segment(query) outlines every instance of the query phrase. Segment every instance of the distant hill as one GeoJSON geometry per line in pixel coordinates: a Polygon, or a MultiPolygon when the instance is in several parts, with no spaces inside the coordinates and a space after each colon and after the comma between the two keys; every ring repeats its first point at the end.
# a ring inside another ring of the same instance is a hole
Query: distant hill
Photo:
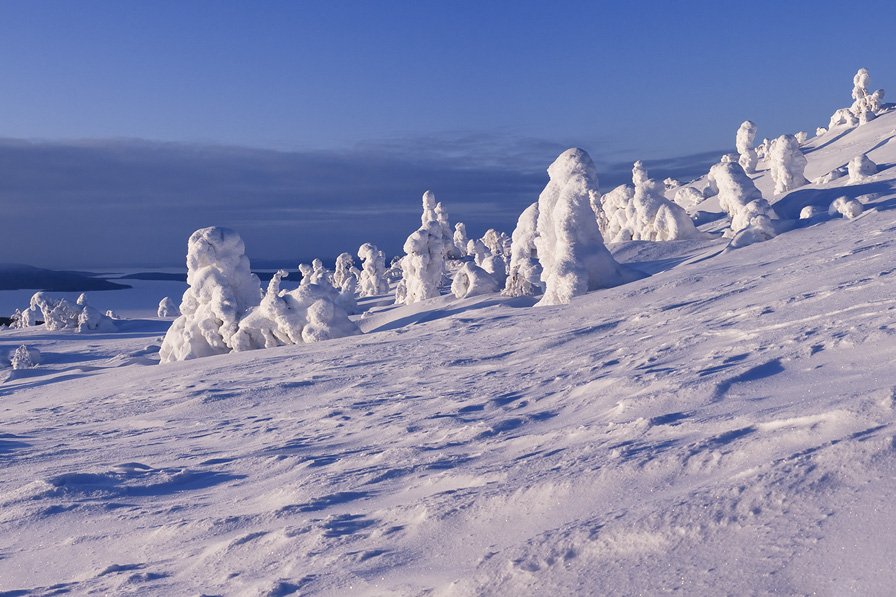
{"type": "Polygon", "coordinates": [[[49,270],[21,264],[0,263],[0,290],[16,290],[29,289],[64,292],[112,290],[132,288],[128,285],[116,283],[86,272],[49,270]]]}

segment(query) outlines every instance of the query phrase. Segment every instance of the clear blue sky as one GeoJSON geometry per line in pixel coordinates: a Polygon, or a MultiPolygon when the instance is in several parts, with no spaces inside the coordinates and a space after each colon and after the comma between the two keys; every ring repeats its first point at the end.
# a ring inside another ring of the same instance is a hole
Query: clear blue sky
{"type": "MultiPolygon", "coordinates": [[[[65,143],[75,140],[143,139],[205,146],[219,144],[311,154],[356,152],[369,161],[387,154],[396,163],[422,156],[433,170],[442,159],[448,170],[486,164],[490,170],[541,174],[557,148],[580,144],[602,165],[713,152],[731,147],[737,125],[747,117],[758,123],[760,138],[825,125],[832,110],[850,104],[851,76],[860,65],[870,69],[873,84],[896,90],[896,62],[893,49],[896,9],[893,2],[760,1],[756,2],[662,1],[626,2],[331,2],[83,2],[0,1],[0,137],[65,143]]],[[[422,185],[453,189],[451,181],[409,176],[408,187],[364,178],[365,204],[389,200],[409,202],[406,218],[412,223],[422,185]]],[[[0,182],[0,206],[26,196],[37,208],[59,196],[21,181],[13,188],[0,182]]],[[[538,180],[529,179],[524,189],[507,190],[507,211],[495,223],[506,228],[520,208],[537,198],[538,180]]],[[[298,186],[284,191],[283,201],[320,202],[324,180],[312,190],[298,186]]],[[[276,258],[317,249],[310,246],[264,244],[265,257],[276,258]]],[[[442,197],[459,217],[466,217],[460,189],[442,197]]],[[[242,188],[248,205],[257,199],[248,182],[242,188]]],[[[26,260],[10,249],[1,261],[26,260]]],[[[87,263],[102,258],[102,251],[81,256],[87,263]]],[[[325,256],[339,251],[330,245],[318,247],[325,256]]],[[[52,174],[63,178],[71,173],[60,165],[52,174]]],[[[182,227],[201,224],[200,212],[182,227]]],[[[91,192],[87,188],[79,196],[90,204],[91,192]]]]}

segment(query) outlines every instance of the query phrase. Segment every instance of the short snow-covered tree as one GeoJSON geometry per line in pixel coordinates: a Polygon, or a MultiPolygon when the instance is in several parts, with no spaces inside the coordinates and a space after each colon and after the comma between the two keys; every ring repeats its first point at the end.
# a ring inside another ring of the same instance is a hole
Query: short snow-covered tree
{"type": "Polygon", "coordinates": [[[752,243],[774,237],[774,229],[771,223],[771,219],[774,213],[771,207],[750,178],[738,163],[728,162],[713,165],[708,175],[709,182],[718,192],[719,205],[728,213],[731,219],[731,234],[735,236],[746,230],[751,229],[744,236],[749,236],[752,243]]]}
{"type": "Polygon", "coordinates": [[[850,184],[858,183],[863,181],[867,178],[877,173],[877,165],[864,154],[860,154],[851,159],[847,166],[850,184]]]}
{"type": "Polygon", "coordinates": [[[259,304],[261,295],[259,278],[251,272],[243,241],[236,231],[221,227],[208,227],[196,231],[189,237],[187,256],[187,287],[180,306],[181,315],[173,322],[164,339],[160,351],[160,358],[162,363],[227,353],[232,347],[232,338],[239,328],[239,322],[249,309],[259,304]]]}
{"type": "Polygon", "coordinates": [[[758,159],[756,151],[752,147],[756,137],[757,129],[756,125],[750,120],[746,120],[740,126],[736,134],[736,148],[739,155],[738,161],[747,174],[752,174],[756,171],[756,167],[758,159]]]}
{"type": "Polygon", "coordinates": [[[430,221],[409,236],[404,244],[403,248],[406,253],[401,262],[403,288],[396,293],[396,302],[411,304],[434,297],[439,296],[439,287],[444,270],[445,251],[441,226],[437,221],[430,221]]]}
{"type": "Polygon", "coordinates": [[[365,297],[381,295],[387,293],[389,289],[389,285],[386,278],[385,257],[384,253],[371,243],[365,243],[358,248],[358,256],[362,263],[362,267],[358,285],[358,296],[365,297]]]}
{"type": "Polygon", "coordinates": [[[325,268],[323,261],[319,258],[312,259],[312,271],[309,277],[309,283],[314,284],[332,284],[332,275],[330,271],[325,268]]]}
{"type": "Polygon", "coordinates": [[[869,93],[870,75],[867,69],[861,67],[854,76],[852,94],[853,104],[848,108],[842,108],[835,111],[831,118],[828,128],[830,129],[839,126],[855,126],[872,120],[882,111],[882,102],[886,93],[881,89],[869,93]]]}
{"type": "Polygon", "coordinates": [[[693,209],[704,200],[704,196],[702,192],[693,187],[684,187],[677,190],[674,196],[674,202],[688,212],[693,209]]]}
{"type": "Polygon", "coordinates": [[[10,356],[9,359],[12,369],[17,370],[27,369],[36,367],[40,362],[41,353],[37,348],[24,345],[20,345],[10,356]]]}
{"type": "Polygon", "coordinates": [[[352,255],[347,252],[342,252],[337,258],[335,264],[335,270],[333,274],[333,285],[338,289],[343,289],[348,282],[349,284],[349,279],[354,279],[357,283],[357,278],[354,272],[354,263],[352,255]]]}
{"type": "Polygon", "coordinates": [[[157,317],[163,318],[176,317],[180,315],[180,312],[177,306],[171,298],[166,296],[160,301],[157,312],[157,317]]]}
{"type": "Polygon", "coordinates": [[[481,265],[486,257],[490,256],[490,252],[484,243],[481,239],[472,239],[468,241],[467,248],[467,255],[473,257],[476,264],[481,265]]]}
{"type": "Polygon", "coordinates": [[[647,171],[642,162],[637,161],[632,169],[634,187],[623,185],[614,189],[600,199],[600,209],[603,213],[603,217],[598,213],[597,222],[605,226],[601,233],[610,242],[621,242],[631,240],[666,241],[694,237],[699,233],[685,210],[665,198],[663,185],[649,178],[647,171]]]}
{"type": "Polygon", "coordinates": [[[56,300],[43,291],[39,291],[31,297],[26,320],[36,321],[38,312],[47,330],[55,331],[70,328],[78,327],[80,309],[63,298],[56,300]]]}
{"type": "Polygon", "coordinates": [[[808,139],[808,133],[804,131],[800,131],[796,133],[795,133],[794,137],[800,145],[801,145],[805,144],[808,139]]]}
{"type": "Polygon", "coordinates": [[[312,265],[304,263],[300,263],[297,268],[301,276],[300,285],[304,285],[312,283],[312,277],[314,273],[314,269],[312,265]]]}
{"type": "Polygon", "coordinates": [[[510,297],[535,295],[543,292],[543,286],[540,278],[542,265],[538,262],[535,241],[538,217],[538,203],[534,203],[523,211],[519,217],[512,235],[511,255],[507,278],[503,294],[510,297]]]}
{"type": "Polygon", "coordinates": [[[112,318],[106,314],[101,313],[101,312],[87,303],[86,294],[82,293],[78,298],[76,303],[80,310],[78,316],[78,332],[84,332],[89,331],[112,332],[117,331],[117,326],[112,318]]]}
{"type": "Polygon", "coordinates": [[[774,140],[769,151],[769,160],[771,176],[775,184],[774,194],[779,194],[787,192],[801,186],[808,184],[808,180],[804,177],[804,171],[807,164],[807,160],[800,149],[799,144],[795,137],[791,135],[782,135],[774,140]]]}
{"type": "Polygon", "coordinates": [[[453,239],[453,243],[458,252],[459,255],[463,256],[467,256],[467,245],[469,240],[466,231],[465,224],[461,222],[457,222],[454,228],[453,239]]]}
{"type": "Polygon", "coordinates": [[[618,285],[626,279],[622,269],[605,247],[590,202],[590,191],[597,192],[598,180],[594,164],[587,152],[578,148],[572,148],[563,152],[548,168],[549,181],[539,197],[535,242],[538,258],[542,268],[541,279],[545,286],[545,293],[538,305],[553,305],[569,303],[573,297],[594,289],[618,285]]]}

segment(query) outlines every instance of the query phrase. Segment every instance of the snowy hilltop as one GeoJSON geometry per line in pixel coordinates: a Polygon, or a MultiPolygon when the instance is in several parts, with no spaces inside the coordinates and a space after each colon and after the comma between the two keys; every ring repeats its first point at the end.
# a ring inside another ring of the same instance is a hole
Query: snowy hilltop
{"type": "Polygon", "coordinates": [[[644,594],[890,594],[894,585],[892,497],[896,491],[896,114],[862,68],[853,81],[852,101],[812,136],[798,131],[765,131],[759,119],[732,122],[731,150],[694,181],[652,180],[643,162],[634,164],[631,185],[601,189],[600,174],[585,149],[569,148],[547,166],[548,182],[509,231],[475,231],[451,219],[437,189],[423,193],[421,215],[393,263],[372,243],[274,275],[265,288],[250,269],[251,249],[234,230],[214,226],[197,230],[187,242],[188,287],[182,297],[154,295],[158,318],[128,319],[103,315],[88,302],[37,292],[0,333],[0,409],[0,591],[12,594],[441,595],[644,594]]]}

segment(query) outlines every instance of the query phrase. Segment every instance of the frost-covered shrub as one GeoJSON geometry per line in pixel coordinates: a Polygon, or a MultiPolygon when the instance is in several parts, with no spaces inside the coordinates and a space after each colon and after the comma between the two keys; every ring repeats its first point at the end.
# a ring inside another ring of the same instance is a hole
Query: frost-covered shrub
{"type": "Polygon", "coordinates": [[[801,145],[805,144],[808,138],[808,133],[804,131],[800,131],[796,133],[795,133],[794,137],[799,144],[801,145]]]}
{"type": "Polygon", "coordinates": [[[511,255],[507,278],[503,294],[510,297],[535,295],[543,292],[543,286],[540,278],[542,265],[538,262],[535,242],[538,214],[538,203],[534,203],[523,211],[519,217],[512,235],[511,255]]]}
{"type": "Polygon", "coordinates": [[[759,159],[767,159],[771,146],[771,141],[765,137],[760,144],[755,147],[756,154],[759,159]]]}
{"type": "Polygon", "coordinates": [[[669,177],[663,180],[663,184],[666,190],[672,190],[677,188],[681,186],[681,182],[676,179],[669,177]]]}
{"type": "Polygon", "coordinates": [[[787,192],[808,183],[804,175],[804,171],[807,164],[807,160],[801,151],[797,139],[791,135],[782,135],[773,142],[769,152],[770,172],[775,184],[774,192],[778,194],[787,192]]]}
{"type": "Polygon", "coordinates": [[[171,298],[166,296],[160,301],[157,312],[157,317],[163,318],[176,317],[180,315],[180,312],[177,306],[171,298]]]}
{"type": "Polygon", "coordinates": [[[259,278],[251,273],[243,242],[238,233],[228,228],[209,227],[195,231],[188,240],[187,277],[188,288],[185,292],[180,307],[181,315],[173,322],[164,339],[160,351],[160,358],[163,363],[226,353],[232,348],[232,339],[239,329],[239,322],[249,309],[259,304],[261,294],[259,278]]]}
{"type": "Polygon", "coordinates": [[[860,154],[851,159],[847,166],[850,184],[861,182],[867,178],[877,173],[877,165],[864,154],[860,154]]]}
{"type": "Polygon", "coordinates": [[[676,240],[696,236],[698,233],[692,221],[683,208],[664,198],[664,187],[648,177],[646,170],[641,162],[636,162],[633,168],[633,176],[634,188],[622,185],[601,198],[601,207],[605,220],[598,218],[598,223],[605,221],[605,228],[601,232],[609,242],[619,242],[631,240],[662,241],[676,240]]]}
{"type": "Polygon", "coordinates": [[[827,131],[827,129],[823,127],[818,127],[816,130],[816,137],[820,136],[826,133],[827,131]]]}
{"type": "Polygon", "coordinates": [[[80,309],[77,323],[79,332],[93,331],[108,332],[112,332],[117,331],[117,327],[113,319],[106,314],[102,313],[88,304],[86,299],[86,295],[83,293],[77,298],[77,304],[80,309]]]}
{"type": "Polygon", "coordinates": [[[500,285],[493,275],[471,262],[465,262],[455,274],[452,282],[451,289],[452,294],[457,298],[464,298],[496,292],[500,289],[500,285]]]}
{"type": "Polygon", "coordinates": [[[758,159],[756,151],[752,147],[756,137],[757,127],[752,121],[746,120],[740,126],[736,134],[736,148],[739,155],[738,162],[742,167],[746,173],[751,174],[755,172],[758,159]]]}
{"type": "Polygon", "coordinates": [[[834,112],[829,122],[828,129],[832,129],[836,127],[844,126],[851,127],[855,126],[859,123],[859,119],[847,108],[841,108],[834,112]]]}
{"type": "Polygon", "coordinates": [[[675,192],[674,202],[685,210],[689,211],[704,200],[704,196],[702,192],[692,187],[684,187],[675,192]]]}
{"type": "Polygon", "coordinates": [[[389,286],[386,276],[385,261],[385,257],[384,253],[371,243],[365,243],[358,248],[358,257],[363,262],[358,284],[358,296],[365,297],[381,295],[388,292],[389,286]]]}
{"type": "Polygon", "coordinates": [[[300,263],[297,268],[301,276],[300,285],[303,285],[311,283],[311,278],[314,272],[314,269],[311,264],[300,263]]]}
{"type": "Polygon", "coordinates": [[[852,219],[862,214],[863,212],[863,207],[862,203],[854,199],[845,196],[841,196],[834,200],[830,206],[828,211],[829,215],[833,215],[840,214],[848,219],[852,219]]]}
{"type": "Polygon", "coordinates": [[[467,245],[469,241],[464,223],[459,222],[455,224],[453,236],[453,243],[460,256],[467,256],[467,245]]]}
{"type": "Polygon", "coordinates": [[[17,370],[27,369],[36,367],[40,362],[41,353],[37,348],[24,345],[19,347],[10,355],[9,360],[12,369],[17,370]]]}
{"type": "Polygon", "coordinates": [[[328,284],[333,285],[333,278],[331,272],[325,268],[322,260],[318,258],[313,259],[311,264],[312,270],[309,277],[309,283],[314,284],[328,284]]]}
{"type": "Polygon", "coordinates": [[[539,197],[535,242],[538,258],[542,268],[541,279],[545,286],[545,293],[538,305],[568,304],[573,297],[594,289],[617,285],[624,281],[622,270],[605,247],[590,202],[590,191],[598,192],[598,181],[595,167],[588,153],[578,148],[572,148],[563,152],[548,168],[549,182],[539,197]]]}
{"type": "Polygon", "coordinates": [[[509,254],[512,240],[506,233],[497,231],[491,228],[486,231],[481,240],[487,249],[489,254],[498,256],[501,255],[509,254]]]}
{"type": "Polygon", "coordinates": [[[726,211],[731,219],[731,233],[736,234],[749,227],[766,233],[773,230],[769,221],[773,213],[772,209],[753,182],[740,165],[732,162],[716,164],[712,166],[708,175],[709,182],[717,189],[720,207],[726,211]]]}
{"type": "Polygon", "coordinates": [[[305,284],[290,292],[280,290],[281,280],[289,274],[285,270],[281,270],[272,277],[261,303],[250,311],[240,320],[237,332],[233,336],[231,347],[236,351],[252,350],[336,338],[360,333],[357,326],[349,320],[347,312],[338,305],[340,294],[332,285],[305,284]]]}
{"type": "Polygon", "coordinates": [[[44,292],[40,291],[34,294],[31,298],[28,310],[30,313],[25,320],[36,321],[36,313],[40,312],[40,317],[44,322],[46,329],[53,331],[78,327],[80,309],[64,299],[54,299],[44,292]]]}
{"type": "Polygon", "coordinates": [[[444,269],[445,250],[441,228],[437,221],[430,221],[427,225],[423,226],[409,236],[404,245],[405,256],[401,262],[403,289],[403,301],[398,301],[400,295],[396,294],[396,302],[401,302],[409,304],[435,297],[439,295],[439,287],[444,269]]]}

